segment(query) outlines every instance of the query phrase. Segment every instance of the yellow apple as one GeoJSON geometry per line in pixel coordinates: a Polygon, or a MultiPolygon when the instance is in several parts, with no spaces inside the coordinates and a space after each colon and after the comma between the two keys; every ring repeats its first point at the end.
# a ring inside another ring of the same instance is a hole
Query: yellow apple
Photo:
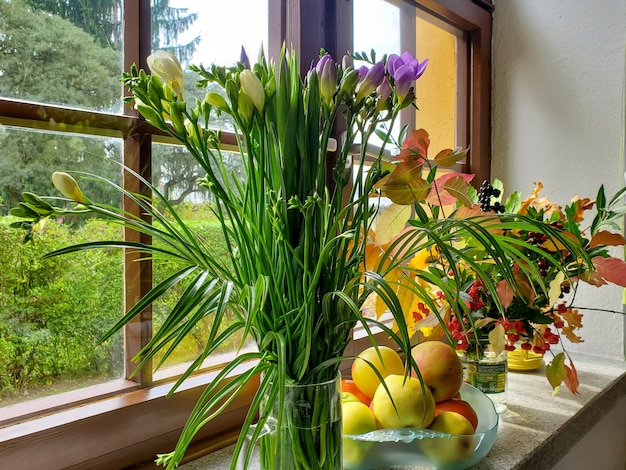
{"type": "Polygon", "coordinates": [[[359,398],[355,395],[351,393],[347,392],[343,392],[342,391],[341,396],[342,403],[353,401],[354,402],[360,402],[359,398]]]}
{"type": "Polygon", "coordinates": [[[429,429],[449,434],[466,435],[474,434],[474,427],[468,419],[459,413],[452,411],[444,411],[437,415],[429,427],[429,429]]]}
{"type": "MultiPolygon", "coordinates": [[[[430,389],[436,402],[440,402],[453,397],[459,392],[463,382],[463,367],[461,361],[456,352],[452,347],[447,344],[440,341],[427,341],[414,346],[411,351],[411,355],[417,365],[423,381],[430,389]]],[[[417,371],[413,370],[411,375],[418,377],[417,371]]]]}
{"type": "MultiPolygon", "coordinates": [[[[342,432],[344,435],[349,434],[363,434],[377,429],[377,424],[372,411],[368,406],[361,402],[355,396],[355,401],[342,401],[342,432]]],[[[343,438],[343,463],[346,468],[350,468],[359,464],[367,450],[371,447],[372,443],[368,441],[361,441],[348,438],[343,438]]]]}
{"type": "Polygon", "coordinates": [[[451,437],[432,438],[426,439],[422,442],[422,448],[426,454],[439,465],[450,464],[464,459],[471,455],[476,445],[476,439],[470,435],[474,434],[474,429],[469,420],[459,413],[451,411],[445,411],[435,417],[429,429],[443,433],[456,435],[451,437]]]}
{"type": "Polygon", "coordinates": [[[380,382],[380,380],[372,367],[378,371],[383,379],[391,374],[396,374],[400,375],[404,373],[405,366],[401,358],[397,352],[390,348],[385,346],[380,346],[376,348],[372,346],[366,349],[359,354],[353,362],[351,371],[352,379],[360,391],[369,398],[373,397],[380,382]]]}
{"type": "Polygon", "coordinates": [[[385,378],[386,389],[383,384],[379,385],[370,404],[380,428],[399,428],[406,427],[425,428],[429,426],[434,419],[435,409],[435,402],[429,389],[421,384],[419,380],[415,377],[391,374],[385,378]]]}

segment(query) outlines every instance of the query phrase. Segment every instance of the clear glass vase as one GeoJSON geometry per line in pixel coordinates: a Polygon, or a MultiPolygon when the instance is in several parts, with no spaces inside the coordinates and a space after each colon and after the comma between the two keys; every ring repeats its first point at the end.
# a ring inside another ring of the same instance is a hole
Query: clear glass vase
{"type": "Polygon", "coordinates": [[[507,350],[503,351],[497,355],[490,344],[481,343],[477,345],[471,345],[467,350],[460,353],[460,357],[463,365],[464,373],[464,381],[468,383],[484,393],[493,401],[495,408],[498,413],[503,413],[507,408],[507,393],[508,369],[507,350]]]}
{"type": "MultiPolygon", "coordinates": [[[[341,376],[339,373],[335,379],[317,384],[297,384],[287,385],[281,423],[281,427],[277,429],[278,417],[278,406],[271,404],[274,413],[268,421],[268,425],[256,443],[259,449],[261,470],[299,470],[303,469],[320,470],[342,470],[341,376]]],[[[237,467],[243,470],[243,465],[237,467]]]]}

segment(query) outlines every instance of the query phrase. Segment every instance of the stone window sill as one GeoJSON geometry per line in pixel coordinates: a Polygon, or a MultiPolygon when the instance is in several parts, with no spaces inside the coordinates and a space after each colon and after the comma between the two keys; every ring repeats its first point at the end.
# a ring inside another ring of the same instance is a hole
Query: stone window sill
{"type": "MultiPolygon", "coordinates": [[[[580,382],[579,395],[574,395],[564,387],[554,399],[543,368],[532,372],[510,372],[508,387],[508,410],[502,414],[495,444],[485,459],[475,466],[473,470],[497,470],[515,469],[534,470],[558,468],[574,468],[565,462],[569,459],[576,459],[577,468],[591,468],[582,459],[606,465],[602,468],[626,468],[626,450],[623,445],[626,439],[626,362],[592,356],[572,355],[580,382]],[[602,425],[603,418],[610,418],[611,422],[602,425]],[[601,433],[592,441],[590,436],[594,433],[601,433]]],[[[185,470],[225,470],[229,468],[233,447],[227,447],[179,467],[185,470]]],[[[259,469],[254,462],[249,470],[259,469]]]]}

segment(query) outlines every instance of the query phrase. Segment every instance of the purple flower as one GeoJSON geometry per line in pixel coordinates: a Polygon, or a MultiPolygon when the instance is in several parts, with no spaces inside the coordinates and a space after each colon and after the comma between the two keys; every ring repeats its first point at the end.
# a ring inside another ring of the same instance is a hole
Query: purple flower
{"type": "Polygon", "coordinates": [[[240,61],[246,69],[250,69],[250,64],[249,59],[246,52],[244,47],[242,45],[240,55],[240,61]]]}
{"type": "Polygon", "coordinates": [[[378,62],[369,69],[365,66],[359,67],[359,76],[361,80],[357,87],[356,92],[357,90],[356,102],[358,102],[365,97],[372,93],[381,83],[385,77],[385,68],[383,62],[378,62]]]}
{"type": "Polygon", "coordinates": [[[400,56],[393,54],[389,56],[387,64],[387,70],[389,74],[394,80],[397,98],[401,102],[409,92],[413,82],[419,78],[424,73],[429,59],[426,59],[420,63],[416,58],[412,56],[410,52],[404,51],[400,56]]]}
{"type": "Polygon", "coordinates": [[[315,68],[319,81],[319,89],[322,100],[328,105],[332,104],[333,98],[337,89],[337,65],[330,54],[327,53],[319,60],[315,68]]]}

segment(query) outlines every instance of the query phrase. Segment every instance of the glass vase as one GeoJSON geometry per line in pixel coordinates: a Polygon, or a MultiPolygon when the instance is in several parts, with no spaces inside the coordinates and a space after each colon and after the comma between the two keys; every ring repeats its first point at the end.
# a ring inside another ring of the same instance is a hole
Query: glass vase
{"type": "Polygon", "coordinates": [[[468,383],[484,393],[493,401],[495,409],[499,413],[503,413],[507,408],[507,393],[508,369],[507,350],[503,351],[497,355],[490,344],[481,343],[477,345],[470,345],[468,349],[460,353],[460,356],[464,371],[464,381],[468,383]]]}
{"type": "Polygon", "coordinates": [[[265,405],[273,408],[269,421],[270,425],[257,441],[259,452],[260,469],[265,470],[299,470],[303,469],[318,470],[342,470],[341,377],[339,373],[335,379],[325,382],[313,384],[291,384],[286,386],[281,427],[277,429],[278,417],[278,407],[276,403],[265,405]]]}

